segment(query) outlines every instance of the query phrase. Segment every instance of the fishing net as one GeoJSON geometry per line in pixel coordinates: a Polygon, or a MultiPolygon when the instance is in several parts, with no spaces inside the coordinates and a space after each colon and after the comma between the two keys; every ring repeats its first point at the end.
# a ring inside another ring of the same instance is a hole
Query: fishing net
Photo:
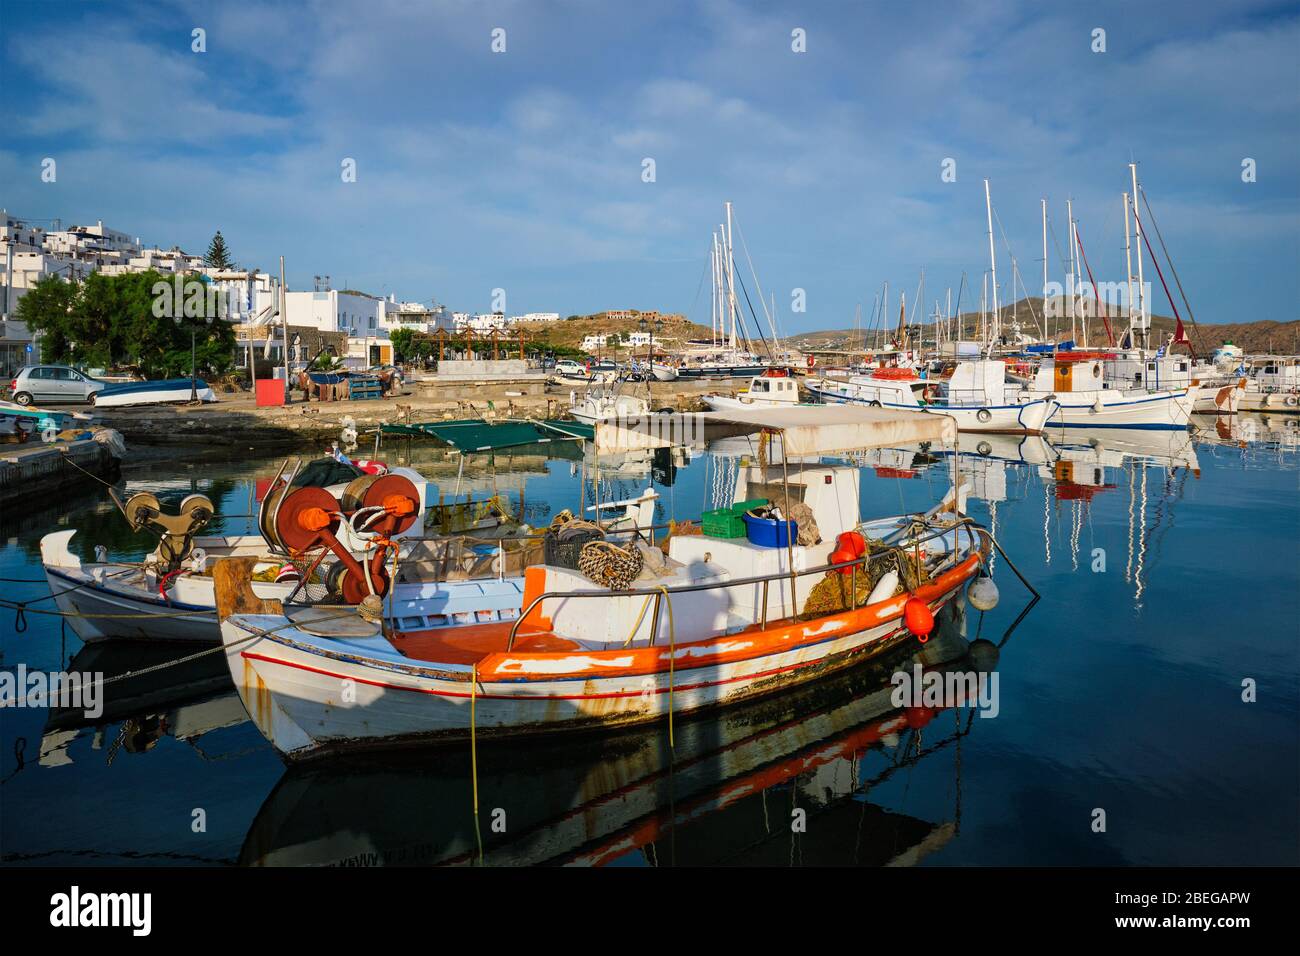
{"type": "Polygon", "coordinates": [[[931,579],[922,559],[914,553],[885,546],[882,542],[866,538],[868,551],[873,557],[864,568],[860,567],[856,574],[843,574],[836,570],[828,571],[825,577],[811,590],[800,617],[806,620],[863,606],[880,580],[891,571],[898,571],[898,584],[893,591],[894,595],[913,591],[931,579]],[[852,594],[855,580],[857,594],[852,594]]]}
{"type": "Polygon", "coordinates": [[[626,549],[605,541],[591,541],[582,546],[577,569],[589,579],[612,590],[623,590],[629,588],[641,572],[644,565],[644,557],[635,544],[626,549]]]}
{"type": "Polygon", "coordinates": [[[685,520],[681,522],[670,520],[668,532],[658,547],[666,556],[669,552],[671,539],[675,536],[681,536],[702,535],[703,531],[701,527],[690,520],[685,520]]]}

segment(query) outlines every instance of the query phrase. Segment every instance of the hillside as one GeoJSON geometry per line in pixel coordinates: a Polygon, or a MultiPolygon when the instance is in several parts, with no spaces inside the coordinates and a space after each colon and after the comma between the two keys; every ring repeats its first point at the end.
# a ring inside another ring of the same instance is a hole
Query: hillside
{"type": "MultiPolygon", "coordinates": [[[[527,326],[529,338],[540,345],[544,343],[552,347],[577,348],[587,335],[618,333],[625,335],[639,331],[639,317],[610,317],[605,312],[593,315],[569,318],[534,328],[527,326]]],[[[680,316],[662,316],[663,328],[655,333],[655,344],[670,348],[680,347],[686,340],[694,338],[708,338],[711,331],[680,316]]]]}
{"type": "MultiPolygon", "coordinates": [[[[1300,353],[1300,320],[1281,322],[1269,320],[1228,324],[1193,324],[1185,319],[1185,327],[1197,354],[1207,354],[1227,339],[1250,353],[1275,352],[1289,354],[1300,353]]],[[[803,333],[788,337],[785,344],[800,349],[848,349],[874,345],[886,337],[875,329],[860,331],[842,329],[803,333]]],[[[1032,297],[1000,308],[1004,327],[1017,317],[1024,333],[1037,337],[1035,316],[1043,316],[1043,299],[1032,297]]],[[[1175,329],[1175,318],[1153,313],[1151,321],[1153,342],[1161,342],[1175,329]]],[[[960,315],[964,338],[974,338],[979,324],[979,313],[975,312],[960,315]]],[[[1106,344],[1101,320],[1089,320],[1089,345],[1106,344]]],[[[1113,317],[1110,322],[1118,340],[1122,336],[1126,323],[1113,317]]],[[[1068,331],[1052,337],[1058,339],[1068,336],[1068,331]]],[[[910,325],[911,333],[916,335],[917,325],[910,325]]],[[[1054,320],[1059,328],[1061,320],[1054,320]]]]}

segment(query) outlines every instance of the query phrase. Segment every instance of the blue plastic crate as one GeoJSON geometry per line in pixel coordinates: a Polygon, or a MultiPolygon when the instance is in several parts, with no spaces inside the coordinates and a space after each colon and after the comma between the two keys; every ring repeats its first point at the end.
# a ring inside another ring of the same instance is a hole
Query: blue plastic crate
{"type": "Polygon", "coordinates": [[[765,547],[787,547],[792,535],[797,538],[797,523],[793,521],[785,521],[779,522],[773,519],[756,518],[746,514],[743,518],[747,531],[747,538],[751,543],[765,547]]]}

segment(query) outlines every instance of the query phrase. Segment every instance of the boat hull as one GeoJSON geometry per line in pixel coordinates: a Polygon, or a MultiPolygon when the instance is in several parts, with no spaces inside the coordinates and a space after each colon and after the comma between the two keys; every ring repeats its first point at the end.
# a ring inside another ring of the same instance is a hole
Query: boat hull
{"type": "Polygon", "coordinates": [[[1114,392],[1061,393],[1056,396],[1058,408],[1048,421],[1049,427],[1122,428],[1185,430],[1189,427],[1196,400],[1196,388],[1190,387],[1179,391],[1150,393],[1114,392]]]}
{"type": "MultiPolygon", "coordinates": [[[[400,656],[382,637],[354,641],[315,637],[296,629],[285,629],[285,618],[274,615],[232,615],[221,624],[233,681],[256,725],[284,757],[296,761],[338,752],[462,741],[471,738],[527,737],[634,725],[727,706],[797,686],[860,662],[911,637],[901,622],[905,593],[854,611],[676,646],[662,641],[654,647],[596,651],[490,654],[475,665],[425,663],[400,656]]],[[[972,555],[916,594],[936,610],[954,598],[979,569],[979,558],[972,555]]]]}
{"type": "Polygon", "coordinates": [[[748,378],[763,374],[770,367],[766,365],[755,364],[753,365],[718,366],[685,366],[677,369],[677,377],[686,379],[699,378],[748,378]]]}
{"type": "Polygon", "coordinates": [[[1053,400],[1046,397],[1036,398],[1023,404],[978,406],[928,405],[909,405],[888,402],[849,393],[850,384],[839,390],[815,384],[805,383],[807,390],[822,401],[831,404],[856,404],[913,411],[920,411],[951,416],[957,421],[959,431],[971,433],[1000,434],[1038,434],[1043,431],[1056,406],[1053,400]]]}

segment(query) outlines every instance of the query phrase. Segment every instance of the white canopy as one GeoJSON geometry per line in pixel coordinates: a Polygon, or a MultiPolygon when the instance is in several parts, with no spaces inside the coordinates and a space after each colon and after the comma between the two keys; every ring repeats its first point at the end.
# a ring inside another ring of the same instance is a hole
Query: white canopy
{"type": "Polygon", "coordinates": [[[891,410],[858,405],[793,406],[789,407],[761,407],[691,414],[662,414],[614,419],[596,423],[595,444],[600,453],[615,453],[682,445],[691,445],[720,438],[757,433],[766,430],[781,433],[783,453],[792,456],[834,455],[848,452],[922,442],[956,443],[958,430],[955,418],[935,413],[891,410]]]}

